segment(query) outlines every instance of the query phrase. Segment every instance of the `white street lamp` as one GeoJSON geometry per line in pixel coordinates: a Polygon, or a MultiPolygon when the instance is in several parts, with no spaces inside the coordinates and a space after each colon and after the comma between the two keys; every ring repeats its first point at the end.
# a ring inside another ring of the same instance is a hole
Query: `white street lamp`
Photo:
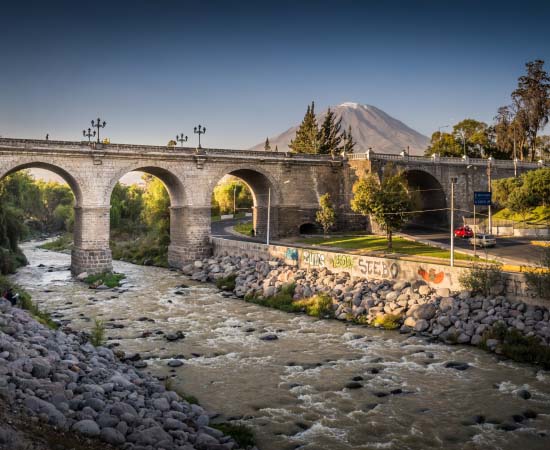
{"type": "Polygon", "coordinates": [[[450,254],[451,252],[450,259],[450,263],[451,267],[454,267],[454,186],[457,181],[457,177],[451,177],[450,182],[451,180],[451,214],[450,221],[451,247],[450,254]]]}

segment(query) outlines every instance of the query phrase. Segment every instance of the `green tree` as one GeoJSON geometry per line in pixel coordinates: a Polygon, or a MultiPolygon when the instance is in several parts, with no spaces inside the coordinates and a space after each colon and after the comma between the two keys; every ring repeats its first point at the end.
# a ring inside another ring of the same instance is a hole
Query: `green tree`
{"type": "Polygon", "coordinates": [[[311,105],[308,105],[306,113],[303,120],[298,129],[294,138],[289,145],[289,148],[296,153],[307,153],[311,154],[318,153],[319,149],[319,133],[314,110],[314,102],[312,101],[311,105]]]}
{"type": "Polygon", "coordinates": [[[344,144],[342,149],[345,154],[350,154],[354,153],[354,148],[355,150],[356,143],[353,138],[351,125],[349,125],[347,133],[345,130],[343,136],[344,144]]]}
{"type": "Polygon", "coordinates": [[[319,131],[318,140],[319,144],[318,149],[318,153],[336,155],[340,150],[342,138],[341,127],[341,119],[336,121],[335,115],[329,107],[327,113],[322,123],[319,131]]]}
{"type": "Polygon", "coordinates": [[[238,210],[248,209],[252,207],[253,203],[252,195],[247,185],[242,181],[232,177],[219,183],[214,189],[213,196],[213,204],[219,208],[220,214],[224,214],[233,213],[234,206],[238,210]]]}
{"type": "Polygon", "coordinates": [[[426,149],[425,154],[428,156],[435,154],[446,157],[461,157],[463,153],[462,144],[457,139],[455,135],[448,133],[444,133],[437,131],[432,134],[430,146],[426,149]]]}
{"type": "Polygon", "coordinates": [[[512,97],[518,108],[524,112],[531,160],[535,159],[537,137],[540,130],[548,123],[550,115],[550,77],[543,67],[544,65],[544,60],[537,60],[526,63],[526,75],[521,76],[518,80],[518,88],[512,93],[512,97]]]}
{"type": "Polygon", "coordinates": [[[144,175],[145,185],[143,196],[143,209],[141,213],[142,219],[150,231],[158,238],[160,243],[165,244],[169,241],[170,217],[170,199],[167,191],[161,180],[151,175],[144,175]]]}
{"type": "Polygon", "coordinates": [[[267,151],[271,151],[271,146],[269,140],[269,139],[267,136],[266,139],[264,146],[264,150],[267,151]]]}
{"type": "Polygon", "coordinates": [[[351,206],[352,210],[366,216],[368,215],[377,222],[386,233],[388,244],[388,249],[392,251],[392,240],[393,232],[399,230],[407,221],[410,217],[409,212],[411,212],[413,205],[413,201],[407,185],[406,179],[402,172],[397,171],[392,165],[386,165],[381,182],[375,174],[370,174],[356,182],[353,187],[353,197],[351,201],[351,206]]]}
{"type": "Polygon", "coordinates": [[[336,219],[336,215],[334,207],[329,193],[326,193],[319,198],[319,202],[320,208],[316,213],[316,220],[322,227],[325,235],[327,234],[330,228],[334,226],[336,219]]]}

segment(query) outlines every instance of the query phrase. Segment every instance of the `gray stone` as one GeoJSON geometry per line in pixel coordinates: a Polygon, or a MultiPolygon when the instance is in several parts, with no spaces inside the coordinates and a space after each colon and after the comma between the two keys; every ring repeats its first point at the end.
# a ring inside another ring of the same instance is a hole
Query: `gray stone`
{"type": "Polygon", "coordinates": [[[100,429],[98,425],[95,421],[91,420],[82,420],[75,423],[72,427],[72,429],[88,437],[96,437],[100,435],[100,429]]]}
{"type": "Polygon", "coordinates": [[[115,445],[120,445],[126,442],[124,435],[114,428],[106,427],[101,430],[100,434],[100,438],[104,441],[110,444],[115,445]]]}
{"type": "Polygon", "coordinates": [[[155,409],[165,412],[170,410],[170,406],[169,403],[167,399],[163,397],[159,398],[153,399],[152,404],[155,409]]]}
{"type": "Polygon", "coordinates": [[[174,359],[172,360],[171,360],[166,364],[170,367],[174,368],[179,367],[185,364],[180,360],[178,359],[174,359]]]}
{"type": "Polygon", "coordinates": [[[427,320],[423,319],[418,319],[420,320],[417,320],[414,326],[414,330],[420,332],[427,330],[429,327],[429,323],[427,320]]]}

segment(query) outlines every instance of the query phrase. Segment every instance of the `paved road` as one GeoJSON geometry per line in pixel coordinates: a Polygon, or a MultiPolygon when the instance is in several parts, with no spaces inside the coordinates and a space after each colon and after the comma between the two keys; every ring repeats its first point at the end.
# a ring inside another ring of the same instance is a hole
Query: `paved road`
{"type": "MultiPolygon", "coordinates": [[[[542,247],[536,246],[529,243],[533,239],[526,238],[497,237],[497,246],[486,250],[489,256],[493,255],[498,257],[516,260],[521,264],[535,264],[539,263],[543,252],[542,247]]],[[[449,232],[445,232],[438,230],[434,230],[418,227],[407,227],[403,232],[418,238],[431,240],[440,243],[450,245],[450,239],[449,232]]],[[[468,239],[455,238],[455,248],[460,248],[473,250],[473,248],[469,243],[468,239]]],[[[478,251],[480,256],[485,254],[484,248],[478,251]]]]}
{"type": "Polygon", "coordinates": [[[236,234],[230,233],[227,229],[232,227],[239,223],[251,221],[251,218],[242,218],[240,219],[232,219],[220,220],[212,223],[211,228],[211,233],[213,237],[218,237],[228,239],[238,240],[243,241],[258,241],[258,239],[250,237],[245,236],[240,234],[236,234]]]}

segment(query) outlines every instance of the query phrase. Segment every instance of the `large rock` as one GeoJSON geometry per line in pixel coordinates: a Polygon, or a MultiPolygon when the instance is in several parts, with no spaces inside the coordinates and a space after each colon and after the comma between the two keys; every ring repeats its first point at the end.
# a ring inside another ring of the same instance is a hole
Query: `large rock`
{"type": "Polygon", "coordinates": [[[106,427],[101,430],[100,434],[100,438],[104,441],[110,444],[115,445],[120,445],[125,443],[125,438],[123,434],[116,429],[110,427],[106,427]]]}
{"type": "Polygon", "coordinates": [[[95,421],[91,420],[82,420],[77,422],[73,425],[72,429],[88,437],[96,437],[100,435],[100,429],[98,425],[95,421]]]}
{"type": "Polygon", "coordinates": [[[429,320],[435,316],[436,310],[435,306],[431,303],[424,303],[426,304],[413,305],[408,311],[406,315],[417,319],[429,320]]]}

